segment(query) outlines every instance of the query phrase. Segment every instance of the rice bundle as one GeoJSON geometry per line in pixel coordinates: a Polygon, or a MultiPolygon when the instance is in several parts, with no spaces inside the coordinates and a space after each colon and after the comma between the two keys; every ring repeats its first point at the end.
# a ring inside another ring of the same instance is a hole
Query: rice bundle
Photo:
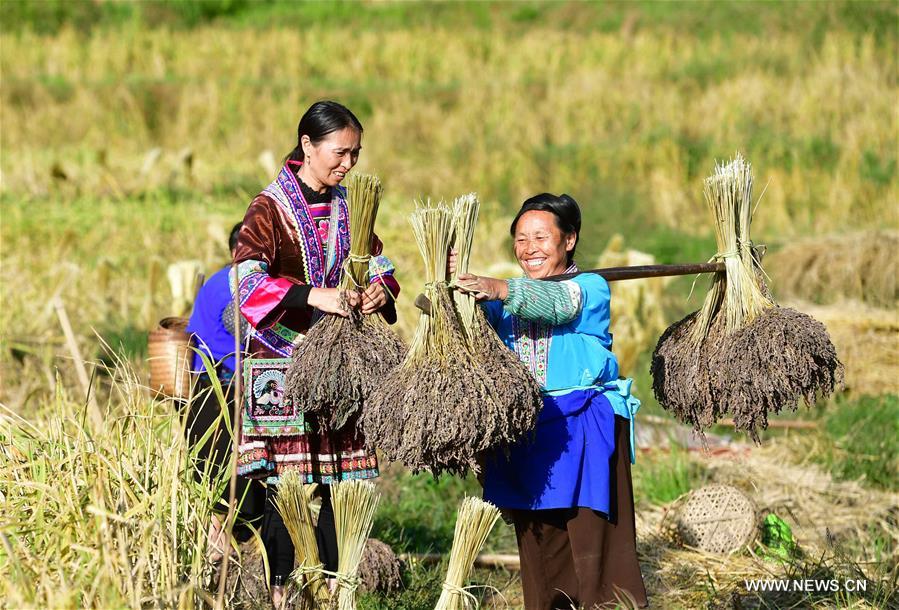
{"type": "Polygon", "coordinates": [[[370,443],[380,449],[392,460],[398,460],[414,472],[426,470],[437,476],[445,471],[461,474],[478,469],[477,459],[481,454],[508,446],[533,429],[542,403],[539,386],[514,353],[507,349],[487,322],[474,297],[456,292],[451,295],[446,275],[447,251],[454,244],[457,251],[457,268],[453,280],[468,269],[479,204],[476,195],[470,194],[457,199],[451,208],[443,203],[420,205],[409,219],[426,267],[425,295],[431,303],[431,312],[420,316],[414,339],[405,360],[372,396],[364,420],[365,434],[370,443]]]}
{"type": "MultiPolygon", "coordinates": [[[[286,394],[302,412],[328,414],[332,428],[340,429],[358,412],[381,379],[381,375],[401,362],[405,349],[401,341],[379,314],[363,316],[358,310],[352,310],[349,317],[327,314],[310,329],[305,338],[294,350],[292,363],[286,378],[286,394]]],[[[353,174],[348,180],[350,227],[350,253],[346,261],[340,289],[363,292],[369,285],[368,267],[373,230],[382,191],[381,183],[375,175],[353,174]]]]}
{"type": "Polygon", "coordinates": [[[302,608],[310,610],[327,601],[329,596],[323,572],[323,567],[319,559],[315,530],[310,505],[316,485],[304,485],[299,474],[294,471],[288,471],[281,476],[278,485],[278,492],[275,498],[275,506],[282,518],[295,548],[295,558],[297,567],[291,577],[301,588],[300,604],[302,608]]]}
{"type": "Polygon", "coordinates": [[[372,396],[363,416],[365,436],[370,444],[382,450],[389,459],[400,461],[413,472],[429,470],[436,476],[445,470],[461,473],[474,464],[473,453],[465,442],[478,434],[475,421],[470,417],[470,410],[488,400],[488,389],[469,366],[470,355],[452,302],[446,277],[447,257],[453,230],[452,211],[442,202],[435,205],[428,202],[417,207],[410,220],[416,241],[425,263],[425,293],[432,305],[431,315],[421,315],[409,350],[402,364],[392,371],[372,396]]]}
{"type": "Polygon", "coordinates": [[[730,163],[716,165],[715,174],[705,181],[704,195],[715,217],[716,240],[720,252],[715,258],[725,263],[726,272],[716,274],[702,308],[669,327],[658,341],[652,360],[653,390],[661,405],[700,433],[726,413],[732,414],[736,427],[745,431],[758,443],[758,428],[766,429],[768,412],[779,412],[785,407],[795,410],[801,397],[809,406],[819,398],[829,396],[842,384],[843,368],[824,326],[810,317],[794,310],[778,307],[770,296],[763,280],[764,274],[750,242],[752,173],[750,165],[739,155],[730,163]]]}
{"type": "MultiPolygon", "coordinates": [[[[474,295],[456,290],[453,295],[472,359],[472,368],[491,389],[485,402],[476,406],[480,417],[477,442],[472,443],[479,453],[505,447],[519,440],[533,430],[543,403],[539,384],[513,351],[508,349],[487,321],[482,309],[476,302],[474,295]]],[[[479,205],[476,194],[469,194],[456,199],[454,203],[454,244],[457,254],[455,275],[452,279],[455,284],[459,276],[468,272],[479,205]]]]}
{"type": "Polygon", "coordinates": [[[488,536],[499,517],[500,512],[495,506],[475,497],[466,497],[461,504],[458,513],[446,577],[435,610],[460,610],[477,606],[477,599],[465,586],[470,576],[474,563],[488,536]]]}
{"type": "Polygon", "coordinates": [[[336,589],[332,595],[332,603],[335,596],[338,610],[356,610],[356,591],[360,583],[359,570],[366,544],[373,525],[374,516],[380,497],[371,481],[351,480],[332,484],[331,489],[338,549],[338,569],[335,575],[336,589]]]}

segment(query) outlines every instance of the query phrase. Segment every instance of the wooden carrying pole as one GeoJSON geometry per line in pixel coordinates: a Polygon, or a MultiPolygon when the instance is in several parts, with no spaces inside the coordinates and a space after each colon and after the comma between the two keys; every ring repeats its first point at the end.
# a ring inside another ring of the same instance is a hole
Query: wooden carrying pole
{"type": "Polygon", "coordinates": [[[546,281],[561,281],[571,279],[582,274],[594,274],[599,275],[608,281],[617,281],[699,274],[706,273],[725,272],[725,265],[722,261],[714,263],[685,264],[651,265],[615,267],[585,270],[567,274],[563,274],[541,278],[546,281]]]}
{"type": "MultiPolygon", "coordinates": [[[[715,262],[688,264],[647,265],[603,268],[576,272],[568,274],[563,274],[542,278],[548,281],[563,281],[583,274],[590,273],[600,275],[609,282],[614,281],[666,277],[707,273],[726,272],[724,261],[715,262]]],[[[755,244],[750,247],[754,258],[759,265],[767,250],[767,246],[763,244],[755,244]]]]}
{"type": "MultiPolygon", "coordinates": [[[[652,265],[613,267],[579,271],[574,273],[556,275],[538,279],[545,281],[561,281],[570,279],[583,274],[593,274],[600,275],[609,282],[616,281],[700,274],[705,273],[725,272],[725,266],[723,262],[711,263],[652,265]]],[[[422,293],[416,297],[414,304],[423,312],[430,315],[430,302],[422,293]]]]}

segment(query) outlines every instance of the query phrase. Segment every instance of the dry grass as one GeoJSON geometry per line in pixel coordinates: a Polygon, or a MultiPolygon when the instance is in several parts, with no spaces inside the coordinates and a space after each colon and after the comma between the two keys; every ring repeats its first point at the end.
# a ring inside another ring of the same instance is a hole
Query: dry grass
{"type": "Polygon", "coordinates": [[[752,498],[762,515],[773,512],[790,523],[803,554],[786,563],[764,559],[764,548],[756,545],[751,550],[723,556],[682,548],[674,533],[672,513],[679,500],[662,507],[639,502],[637,507],[638,547],[643,574],[654,606],[668,608],[894,608],[898,593],[899,529],[896,519],[899,508],[899,494],[868,489],[855,482],[836,482],[818,466],[801,460],[815,451],[807,442],[787,439],[732,457],[698,457],[711,481],[735,486],[752,498]],[[743,579],[775,579],[868,579],[868,592],[863,595],[827,592],[816,596],[799,593],[750,593],[743,579]]]}
{"type": "Polygon", "coordinates": [[[5,410],[0,425],[0,494],[4,506],[0,526],[3,548],[0,558],[0,608],[44,607],[165,607],[194,608],[210,602],[213,571],[206,558],[206,534],[211,511],[225,485],[227,472],[214,480],[207,470],[199,484],[193,480],[195,450],[187,450],[177,406],[171,401],[148,400],[134,373],[122,365],[110,372],[115,376],[104,424],[95,426],[85,418],[83,399],[69,395],[60,383],[54,401],[43,406],[42,417],[32,424],[5,410]]]}
{"type": "MultiPolygon", "coordinates": [[[[377,229],[410,292],[422,283],[419,259],[404,222],[413,198],[479,190],[483,204],[471,269],[501,276],[508,269],[507,230],[510,210],[536,191],[573,192],[591,223],[632,201],[656,222],[686,233],[710,234],[711,224],[700,200],[699,177],[721,156],[740,147],[752,160],[767,191],[755,226],[759,240],[781,239],[797,234],[899,224],[899,182],[890,164],[895,157],[895,39],[877,45],[874,38],[834,29],[811,49],[800,35],[781,31],[775,39],[750,32],[703,40],[647,31],[625,35],[544,30],[535,24],[485,41],[482,32],[439,27],[354,32],[353,46],[344,45],[340,29],[273,29],[261,38],[252,30],[203,27],[193,30],[96,30],[89,38],[65,28],[56,35],[0,32],[2,87],[0,91],[0,194],[3,198],[1,279],[5,289],[0,316],[3,382],[0,397],[18,407],[53,386],[54,348],[60,344],[52,312],[41,308],[56,293],[62,294],[85,350],[93,349],[91,326],[132,348],[142,333],[176,308],[165,280],[166,269],[176,261],[200,260],[208,275],[226,260],[227,229],[242,216],[251,197],[272,178],[278,159],[291,148],[297,116],[313,100],[330,95],[360,111],[367,131],[359,170],[379,172],[386,188],[377,229]],[[275,70],[286,48],[303,48],[296,68],[307,76],[301,87],[275,70]],[[701,81],[685,76],[694,67],[711,70],[701,81]],[[338,78],[330,73],[334,64],[344,66],[338,78]],[[709,56],[725,67],[712,71],[709,56]]],[[[400,297],[400,335],[410,339],[416,316],[410,298],[400,297]]],[[[626,333],[615,338],[625,351],[626,333]]]]}
{"type": "Polygon", "coordinates": [[[845,300],[854,300],[878,307],[897,309],[899,301],[899,230],[882,229],[802,239],[788,244],[774,254],[766,261],[773,279],[772,288],[780,298],[798,299],[823,304],[831,304],[845,300]]]}
{"type": "Polygon", "coordinates": [[[625,186],[650,205],[657,221],[686,231],[709,234],[697,179],[716,159],[742,148],[758,169],[758,184],[768,186],[758,236],[836,230],[848,225],[897,225],[899,189],[895,175],[895,38],[878,47],[874,38],[841,31],[826,32],[819,47],[807,48],[801,34],[782,33],[775,38],[749,31],[703,41],[664,32],[641,31],[631,35],[568,32],[532,27],[485,39],[482,31],[446,28],[354,32],[352,45],[344,44],[344,31],[309,26],[302,29],[256,31],[205,27],[190,31],[97,31],[87,38],[67,29],[56,35],[2,34],[2,145],[15,153],[2,156],[2,192],[39,198],[75,193],[120,195],[165,186],[206,190],[221,184],[262,184],[271,179],[271,162],[289,151],[299,113],[315,99],[335,96],[361,112],[366,131],[361,171],[378,171],[390,195],[404,201],[423,194],[440,197],[477,188],[484,201],[518,202],[540,190],[559,192],[570,190],[587,205],[600,205],[609,185],[625,186]],[[285,49],[304,49],[292,59],[303,86],[279,69],[285,49]],[[699,80],[688,76],[694,68],[706,75],[699,80]]]}

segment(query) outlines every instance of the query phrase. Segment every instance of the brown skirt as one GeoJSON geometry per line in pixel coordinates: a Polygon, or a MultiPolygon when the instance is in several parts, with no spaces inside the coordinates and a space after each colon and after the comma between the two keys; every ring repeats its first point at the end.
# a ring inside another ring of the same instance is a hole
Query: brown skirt
{"type": "Polygon", "coordinates": [[[616,415],[616,449],[611,458],[612,514],[608,515],[583,507],[547,510],[509,510],[515,526],[521,562],[521,576],[526,610],[549,610],[579,608],[589,609],[628,604],[643,607],[647,606],[647,597],[636,553],[636,537],[632,485],[629,455],[629,421],[616,415]]]}

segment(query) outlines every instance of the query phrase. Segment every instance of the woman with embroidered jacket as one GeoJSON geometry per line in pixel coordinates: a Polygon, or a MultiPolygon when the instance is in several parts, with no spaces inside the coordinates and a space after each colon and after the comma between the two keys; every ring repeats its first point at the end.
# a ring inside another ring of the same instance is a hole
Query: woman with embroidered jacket
{"type": "MultiPolygon", "coordinates": [[[[350,251],[349,218],[346,190],[339,185],[356,163],[361,150],[362,125],[349,109],[331,100],[314,103],[299,121],[296,146],[275,180],[252,201],[242,224],[234,259],[238,267],[240,310],[251,326],[250,355],[245,368],[248,378],[239,450],[238,471],[241,476],[266,480],[274,490],[280,475],[288,470],[298,471],[308,483],[318,483],[323,501],[317,531],[320,555],[326,570],[337,571],[337,547],[328,485],[334,481],[378,477],[377,459],[351,421],[340,432],[329,428],[326,418],[304,415],[285,402],[267,400],[273,380],[280,390],[284,388],[284,374],[295,344],[323,313],[349,316],[348,308],[358,308],[366,316],[380,311],[391,324],[396,318],[393,299],[399,291],[390,261],[381,255],[381,242],[374,238],[369,268],[372,284],[362,294],[338,289],[344,261],[350,251]]],[[[269,497],[264,513],[263,534],[270,566],[273,601],[278,605],[283,597],[283,586],[293,568],[294,550],[288,534],[269,497]]]]}
{"type": "Polygon", "coordinates": [[[627,598],[640,607],[648,603],[637,557],[630,464],[634,455],[633,416],[640,403],[630,395],[631,380],[620,380],[610,332],[610,291],[604,278],[588,273],[563,282],[538,281],[550,276],[577,271],[573,261],[581,224],[580,210],[574,198],[543,193],[525,201],[511,226],[515,255],[526,277],[507,280],[471,275],[460,276],[458,285],[481,300],[491,326],[532,372],[544,390],[544,405],[533,436],[511,447],[509,453],[484,457],[484,498],[504,510],[514,522],[520,554],[525,606],[528,610],[604,606],[627,598]]]}

